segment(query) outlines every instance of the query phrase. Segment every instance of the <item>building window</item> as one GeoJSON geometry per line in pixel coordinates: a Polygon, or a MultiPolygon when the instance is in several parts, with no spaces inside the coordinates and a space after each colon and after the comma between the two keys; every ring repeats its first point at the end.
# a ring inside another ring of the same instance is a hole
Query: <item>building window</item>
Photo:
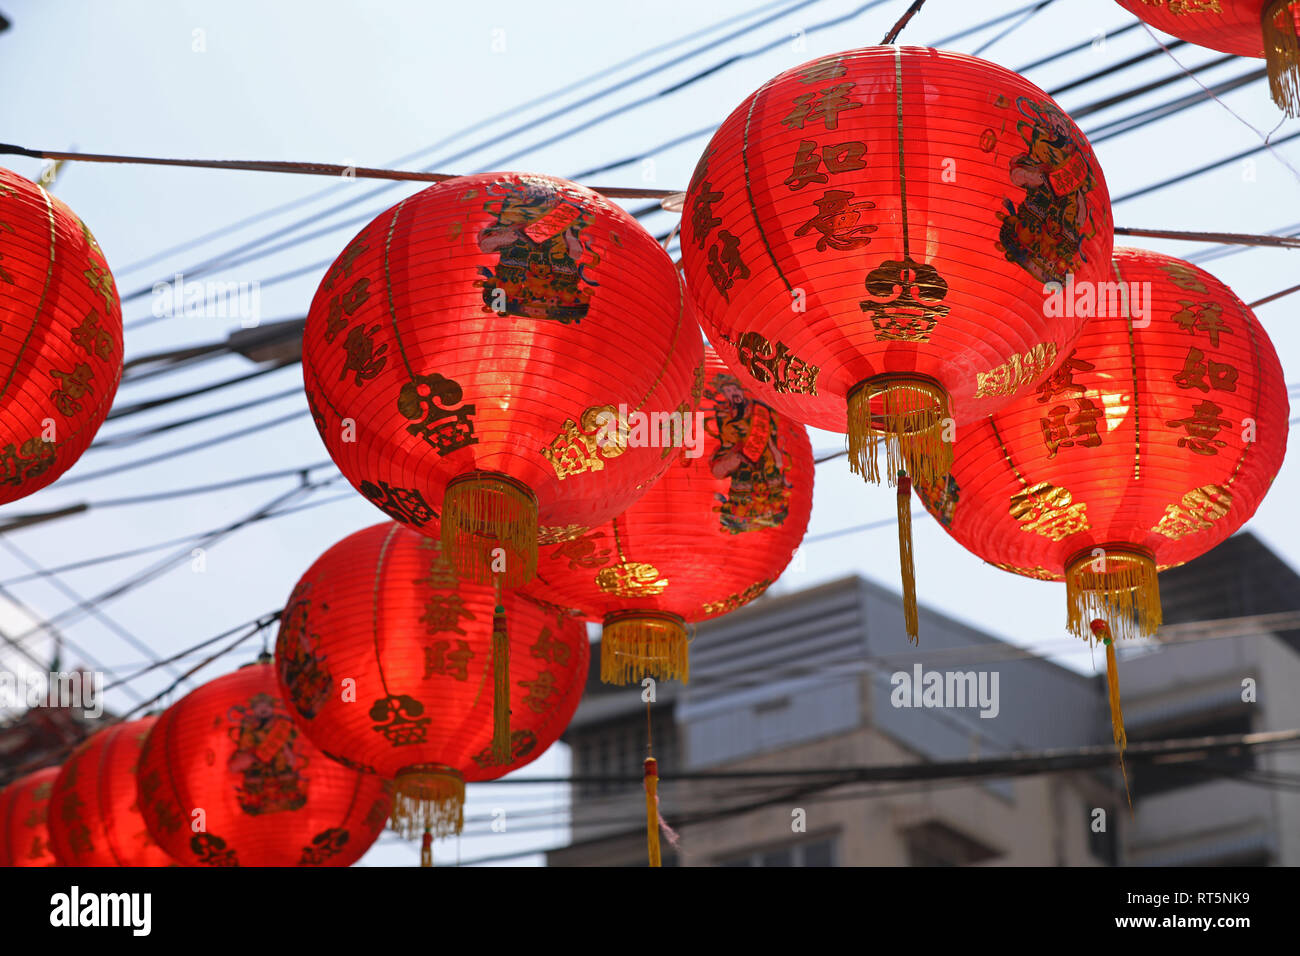
{"type": "Polygon", "coordinates": [[[962,866],[981,862],[1000,856],[999,852],[937,821],[927,823],[904,830],[903,835],[909,866],[962,866]]]}
{"type": "Polygon", "coordinates": [[[836,838],[829,837],[757,851],[753,851],[726,857],[719,860],[716,865],[726,867],[836,867],[836,838]]]}

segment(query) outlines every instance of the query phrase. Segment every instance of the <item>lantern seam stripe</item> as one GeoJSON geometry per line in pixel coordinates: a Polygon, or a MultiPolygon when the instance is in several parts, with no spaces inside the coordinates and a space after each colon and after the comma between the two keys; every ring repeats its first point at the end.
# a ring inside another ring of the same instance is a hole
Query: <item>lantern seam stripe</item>
{"type": "Polygon", "coordinates": [[[784,271],[770,244],[758,212],[752,187],[748,154],[749,146],[749,131],[754,110],[757,105],[759,98],[773,81],[769,81],[765,86],[756,92],[751,99],[743,132],[741,155],[745,186],[751,213],[756,229],[771,262],[788,291],[793,294],[794,288],[784,271]]]}
{"type": "Polygon", "coordinates": [[[672,338],[665,353],[665,357],[657,375],[644,397],[633,410],[638,412],[650,399],[661,383],[664,376],[676,356],[677,343],[679,339],[684,322],[685,308],[685,286],[678,277],[679,303],[679,312],[672,338]]]}
{"type": "Polygon", "coordinates": [[[905,166],[904,165],[904,136],[901,46],[896,46],[894,53],[895,64],[896,102],[899,173],[900,201],[903,253],[904,260],[909,259],[909,229],[907,211],[905,166]]]}
{"type": "Polygon", "coordinates": [[[403,526],[395,522],[384,537],[375,566],[372,594],[372,642],[374,646],[376,665],[382,688],[386,697],[391,695],[384,672],[382,653],[379,643],[379,601],[384,568],[391,541],[403,526]]]}
{"type": "Polygon", "coordinates": [[[108,775],[106,771],[111,747],[120,733],[110,729],[104,732],[111,735],[106,737],[101,748],[96,784],[96,788],[99,806],[99,827],[104,837],[106,847],[118,867],[127,865],[116,851],[112,837],[108,832],[109,821],[115,818],[109,811],[106,798],[108,775]]]}
{"type": "Polygon", "coordinates": [[[30,342],[32,336],[39,322],[53,277],[56,252],[56,229],[52,201],[47,191],[37,183],[36,188],[44,198],[50,232],[49,247],[49,259],[41,295],[30,326],[4,384],[0,391],[0,400],[4,397],[11,384],[30,342]]]}
{"type": "Polygon", "coordinates": [[[404,198],[394,209],[385,241],[384,258],[384,269],[388,304],[390,317],[397,346],[408,374],[413,380],[416,378],[400,336],[393,296],[390,262],[391,243],[399,215],[406,201],[404,198]]]}
{"type": "MultiPolygon", "coordinates": [[[[1131,311],[1125,306],[1125,316],[1131,363],[1133,387],[1132,401],[1134,420],[1134,480],[1140,480],[1140,459],[1141,439],[1138,371],[1131,311]]],[[[1125,288],[1118,261],[1112,258],[1112,268],[1115,276],[1121,288],[1125,288]]]]}

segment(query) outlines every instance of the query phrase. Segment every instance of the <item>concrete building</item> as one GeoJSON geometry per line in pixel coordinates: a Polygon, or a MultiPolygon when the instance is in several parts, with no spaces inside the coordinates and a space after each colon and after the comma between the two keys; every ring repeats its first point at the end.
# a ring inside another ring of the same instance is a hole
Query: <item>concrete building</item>
{"type": "MultiPolygon", "coordinates": [[[[699,629],[693,647],[690,684],[659,683],[650,713],[655,753],[663,775],[755,772],[753,779],[686,779],[661,783],[661,812],[681,835],[677,849],[664,843],[664,865],[718,866],[921,865],[1098,865],[1172,863],[1295,863],[1300,794],[1237,779],[1239,769],[1295,773],[1299,757],[1280,751],[1229,759],[1207,780],[1208,768],[1146,767],[1133,775],[1135,811],[1130,821],[1118,775],[1112,769],[954,782],[831,785],[810,776],[780,778],[779,771],[907,764],[1111,743],[1104,680],[1023,655],[1001,640],[922,607],[922,648],[907,645],[898,594],[857,578],[846,578],[804,591],[764,599],[699,629]],[[948,697],[936,708],[908,685],[938,671],[948,697]],[[1105,829],[1097,833],[1098,810],[1104,811],[1105,829]]],[[[1130,740],[1300,727],[1300,698],[1289,691],[1300,677],[1300,632],[1181,643],[1121,657],[1122,688],[1130,740]],[[1242,678],[1258,681],[1258,704],[1241,702],[1242,678]]],[[[1300,608],[1300,579],[1252,537],[1243,534],[1200,561],[1162,575],[1166,621],[1217,619],[1300,608]],[[1246,569],[1247,581],[1222,574],[1225,561],[1246,569]]],[[[572,747],[574,776],[637,776],[645,753],[647,710],[640,687],[612,688],[594,678],[565,739],[572,747]]],[[[640,786],[584,783],[573,789],[571,846],[548,853],[548,865],[645,865],[644,796],[640,786]]]]}
{"type": "MultiPolygon", "coordinates": [[[[1141,769],[1134,774],[1135,819],[1121,830],[1121,859],[1130,865],[1300,865],[1300,751],[1278,749],[1254,753],[1247,751],[1208,762],[1176,762],[1141,769]]],[[[1124,712],[1130,741],[1225,735],[1300,728],[1300,628],[1275,632],[1247,627],[1240,636],[1171,643],[1121,660],[1124,712]]],[[[1205,557],[1160,575],[1165,624],[1232,619],[1300,609],[1300,577],[1248,532],[1229,539],[1205,557]]]]}

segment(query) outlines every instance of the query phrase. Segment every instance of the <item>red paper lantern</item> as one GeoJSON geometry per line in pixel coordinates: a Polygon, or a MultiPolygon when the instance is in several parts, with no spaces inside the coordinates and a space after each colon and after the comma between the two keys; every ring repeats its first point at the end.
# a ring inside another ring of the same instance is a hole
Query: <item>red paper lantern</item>
{"type": "Polygon", "coordinates": [[[1291,116],[1300,115],[1300,9],[1298,0],[1118,0],[1119,4],[1140,19],[1166,33],[1207,48],[1240,56],[1267,58],[1271,90],[1275,102],[1291,116]]]}
{"type": "Polygon", "coordinates": [[[1273,345],[1253,314],[1221,281],[1183,260],[1143,250],[1116,249],[1111,285],[1060,296],[1059,306],[1097,312],[1062,366],[1035,391],[979,424],[958,430],[956,462],[946,480],[917,489],[927,508],[959,542],[986,561],[1027,577],[1066,582],[1069,632],[1090,641],[1100,637],[1108,646],[1118,744],[1123,742],[1111,637],[1153,636],[1161,623],[1157,570],[1185,563],[1216,546],[1251,517],[1280,467],[1288,436],[1288,393],[1273,345]]]}
{"type": "Polygon", "coordinates": [[[426,534],[441,511],[445,551],[466,578],[486,584],[499,571],[511,587],[523,583],[535,568],[538,522],[551,539],[571,536],[625,509],[668,465],[666,449],[614,445],[601,423],[617,415],[682,413],[703,345],[672,260],[632,216],[584,187],[546,176],[494,173],[452,179],[419,192],[376,218],[350,243],[327,273],[309,310],[304,336],[304,380],[313,417],[330,454],[353,485],[389,516],[426,534]],[[494,547],[503,548],[504,570],[486,557],[494,547]]]}
{"type": "Polygon", "coordinates": [[[536,578],[524,591],[604,623],[601,644],[601,679],[611,683],[628,683],[648,674],[663,679],[689,679],[686,624],[721,615],[753,600],[781,575],[805,534],[812,504],[814,461],[806,430],[747,391],[711,349],[706,350],[698,448],[682,452],[676,464],[625,513],[572,541],[543,549],[536,578]]]}
{"type": "Polygon", "coordinates": [[[122,373],[123,336],[120,303],[114,282],[100,247],[83,222],[60,201],[32,182],[0,167],[0,505],[22,498],[53,482],[78,460],[107,416],[122,373]]]}
{"type": "Polygon", "coordinates": [[[54,866],[59,865],[50,846],[47,822],[51,791],[59,770],[58,766],[44,768],[14,780],[0,792],[0,866],[54,866]]]}
{"type": "Polygon", "coordinates": [[[916,47],[873,47],[830,56],[789,70],[755,92],[723,123],[705,150],[686,194],[682,245],[686,276],[709,340],[758,397],[808,425],[849,433],[853,468],[876,481],[873,435],[899,437],[903,461],[916,478],[946,471],[940,419],[950,416],[960,425],[988,414],[1033,386],[1070,350],[1083,318],[1043,314],[1045,283],[1103,279],[1108,272],[1113,232],[1106,184],[1085,136],[1045,93],[1014,72],[970,56],[916,47]]]}
{"type": "Polygon", "coordinates": [[[285,609],[277,642],[276,661],[283,691],[304,733],[335,758],[356,769],[396,780],[394,826],[411,836],[427,828],[441,836],[461,829],[465,782],[496,779],[535,760],[562,734],[573,714],[585,684],[589,650],[584,626],[572,617],[509,592],[498,599],[492,587],[461,582],[454,567],[443,557],[441,541],[390,522],[356,532],[327,550],[300,579],[285,609]],[[510,717],[506,748],[493,747],[505,716],[510,717]]]}
{"type": "Polygon", "coordinates": [[[144,742],[156,718],[151,716],[113,725],[95,733],[75,749],[62,766],[51,795],[49,821],[50,844],[62,866],[174,866],[174,860],[151,838],[137,803],[137,774],[139,757],[144,742]]]}
{"type": "Polygon", "coordinates": [[[392,804],[389,782],[348,769],[327,757],[298,729],[279,693],[269,657],[200,686],[159,716],[144,743],[138,769],[139,806],[151,836],[172,858],[186,865],[235,866],[348,866],[362,856],[383,830],[392,804]]]}
{"type": "Polygon", "coordinates": [[[789,70],[753,93],[719,128],[700,160],[685,197],[682,250],[686,277],[708,339],[758,398],[803,423],[848,434],[849,466],[872,483],[881,480],[876,447],[886,445],[885,478],[900,489],[900,548],[907,633],[918,638],[907,501],[911,478],[931,481],[948,471],[953,427],[977,420],[1029,390],[1060,361],[1078,336],[1082,317],[1044,314],[1045,285],[1052,282],[1101,280],[1108,273],[1113,231],[1107,187],[1090,146],[1071,119],[1042,91],[1017,74],[970,56],[923,48],[890,46],[848,51],[789,70]]]}

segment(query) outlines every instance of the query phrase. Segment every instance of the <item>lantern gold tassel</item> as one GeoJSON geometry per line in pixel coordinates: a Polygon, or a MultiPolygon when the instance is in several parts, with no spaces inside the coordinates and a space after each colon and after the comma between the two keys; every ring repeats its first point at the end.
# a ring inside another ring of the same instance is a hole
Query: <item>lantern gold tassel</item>
{"type": "Polygon", "coordinates": [[[465,792],[464,779],[458,771],[446,766],[429,764],[412,766],[399,771],[395,780],[395,792],[390,821],[392,828],[403,837],[411,839],[424,833],[439,837],[460,833],[463,827],[463,812],[465,792]]]}
{"type": "Polygon", "coordinates": [[[911,502],[911,478],[904,472],[900,472],[898,477],[897,496],[897,518],[900,565],[905,623],[909,641],[914,644],[919,643],[919,633],[912,533],[911,502]]]}
{"type": "Polygon", "coordinates": [[[648,675],[657,679],[689,681],[689,644],[685,621],[680,616],[663,612],[638,611],[609,614],[604,621],[600,645],[601,680],[606,683],[624,685],[635,682],[648,675]]]}
{"type": "MultiPolygon", "coordinates": [[[[494,729],[492,743],[493,760],[498,765],[507,765],[512,759],[510,720],[510,676],[509,645],[504,607],[499,602],[494,609],[492,643],[492,650],[494,685],[494,729]]],[[[500,600],[500,590],[498,586],[498,603],[500,600]]]]}
{"type": "Polygon", "coordinates": [[[430,828],[426,827],[422,838],[420,867],[433,867],[433,862],[432,846],[433,838],[432,833],[430,828]]]}
{"type": "Polygon", "coordinates": [[[1300,0],[1273,0],[1264,5],[1261,15],[1264,54],[1266,59],[1271,93],[1274,102],[1290,117],[1300,116],[1300,26],[1296,19],[1300,16],[1300,0]]]}
{"type": "Polygon", "coordinates": [[[851,470],[875,485],[882,481],[877,446],[883,443],[886,448],[886,470],[891,486],[900,471],[906,471],[924,486],[934,484],[950,471],[953,459],[951,441],[945,440],[945,424],[949,417],[947,392],[937,383],[918,377],[878,376],[860,383],[850,391],[847,399],[848,453],[851,470]]]}
{"type": "Polygon", "coordinates": [[[646,798],[648,865],[654,867],[661,867],[657,789],[658,779],[656,758],[649,757],[644,760],[644,779],[646,798]]]}
{"type": "Polygon", "coordinates": [[[455,477],[446,487],[441,518],[441,539],[444,553],[462,580],[483,585],[502,578],[507,587],[520,587],[535,575],[538,555],[538,503],[535,495],[526,485],[506,475],[493,472],[472,472],[455,477]]]}
{"type": "Polygon", "coordinates": [[[1119,639],[1153,636],[1160,627],[1162,619],[1157,570],[1153,556],[1148,552],[1131,547],[1109,545],[1082,552],[1067,562],[1065,573],[1067,604],[1067,629],[1084,640],[1090,637],[1090,622],[1098,618],[1104,618],[1119,639]]]}
{"type": "Polygon", "coordinates": [[[1123,756],[1127,743],[1120,698],[1117,661],[1113,637],[1106,620],[1096,619],[1091,622],[1090,627],[1095,636],[1103,642],[1106,650],[1108,692],[1113,738],[1119,753],[1120,767],[1124,782],[1126,796],[1130,809],[1132,808],[1131,796],[1123,756]]]}

